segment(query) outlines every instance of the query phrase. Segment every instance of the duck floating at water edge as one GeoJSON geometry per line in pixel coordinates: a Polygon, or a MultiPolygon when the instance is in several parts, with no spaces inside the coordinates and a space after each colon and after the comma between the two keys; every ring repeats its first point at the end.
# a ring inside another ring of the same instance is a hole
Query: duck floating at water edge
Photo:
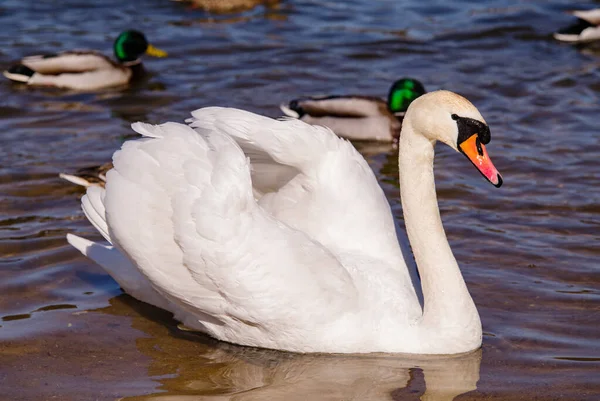
{"type": "Polygon", "coordinates": [[[398,139],[401,130],[402,120],[407,109],[411,102],[426,92],[422,83],[413,78],[403,78],[395,82],[389,90],[387,101],[377,97],[358,95],[307,97],[292,100],[287,104],[280,105],[282,112],[287,116],[300,119],[310,124],[325,126],[331,129],[339,136],[353,140],[365,140],[391,142],[398,139]]]}
{"type": "Polygon", "coordinates": [[[149,44],[145,36],[141,32],[130,30],[120,34],[115,41],[113,47],[117,62],[98,52],[89,50],[81,51],[67,51],[56,54],[31,56],[23,58],[20,62],[2,73],[5,77],[15,82],[25,83],[34,86],[47,86],[78,90],[94,90],[124,85],[129,83],[136,76],[143,72],[140,57],[145,54],[157,57],[165,57],[167,53],[149,44]]]}
{"type": "Polygon", "coordinates": [[[491,161],[485,146],[491,140],[489,128],[478,110],[466,99],[449,91],[436,91],[415,99],[406,113],[399,145],[399,171],[402,203],[407,232],[420,274],[424,305],[422,309],[398,242],[390,206],[369,165],[348,141],[338,138],[331,130],[296,120],[278,121],[241,110],[211,107],[194,111],[188,125],[168,122],[159,126],[136,122],[131,127],[145,138],[126,142],[113,156],[114,168],[106,174],[106,188],[90,187],[81,202],[86,216],[110,244],[97,243],[69,234],[68,242],[106,269],[125,291],[142,301],[168,310],[187,327],[236,344],[297,352],[348,353],[392,352],[427,354],[453,354],[471,351],[481,346],[482,330],[479,316],[446,238],[437,206],[433,169],[434,143],[439,140],[465,155],[489,182],[499,188],[503,180],[491,161]]]}

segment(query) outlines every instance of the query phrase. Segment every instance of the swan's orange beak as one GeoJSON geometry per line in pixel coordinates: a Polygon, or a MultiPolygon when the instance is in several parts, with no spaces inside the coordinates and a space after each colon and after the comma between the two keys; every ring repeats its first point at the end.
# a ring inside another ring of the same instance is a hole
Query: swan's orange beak
{"type": "Polygon", "coordinates": [[[480,140],[477,134],[474,134],[460,144],[459,149],[473,164],[486,179],[496,187],[500,187],[503,182],[502,177],[493,164],[484,145],[480,140]]]}

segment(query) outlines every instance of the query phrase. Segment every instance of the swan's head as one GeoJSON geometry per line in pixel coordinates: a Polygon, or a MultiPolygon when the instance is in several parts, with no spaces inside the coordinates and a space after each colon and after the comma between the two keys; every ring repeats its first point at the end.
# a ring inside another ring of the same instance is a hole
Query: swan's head
{"type": "Polygon", "coordinates": [[[452,92],[441,90],[425,94],[414,100],[409,107],[404,122],[410,121],[413,129],[433,141],[440,141],[465,155],[485,178],[495,186],[500,187],[504,181],[489,157],[485,145],[489,143],[491,139],[489,127],[475,106],[465,98],[452,92]]]}

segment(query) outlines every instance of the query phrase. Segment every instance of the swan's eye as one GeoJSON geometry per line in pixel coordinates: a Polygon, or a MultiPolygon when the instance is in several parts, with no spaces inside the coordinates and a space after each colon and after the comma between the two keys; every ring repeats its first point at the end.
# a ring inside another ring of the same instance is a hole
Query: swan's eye
{"type": "Polygon", "coordinates": [[[479,156],[483,156],[484,155],[483,150],[482,144],[479,138],[479,136],[476,141],[476,148],[479,156]]]}
{"type": "Polygon", "coordinates": [[[458,129],[457,147],[459,145],[474,135],[477,135],[478,139],[482,144],[486,144],[490,142],[491,138],[490,131],[488,126],[482,122],[471,118],[463,117],[453,114],[452,117],[457,123],[458,129]]]}

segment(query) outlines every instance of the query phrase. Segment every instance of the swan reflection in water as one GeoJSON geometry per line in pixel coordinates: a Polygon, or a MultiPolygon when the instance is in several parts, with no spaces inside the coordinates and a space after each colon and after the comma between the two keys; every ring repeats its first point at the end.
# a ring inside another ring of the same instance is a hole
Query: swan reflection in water
{"type": "Polygon", "coordinates": [[[354,355],[296,354],[238,346],[218,341],[203,335],[180,330],[169,313],[135,300],[126,294],[111,299],[112,306],[97,311],[117,315],[132,315],[132,327],[147,334],[136,340],[137,350],[151,359],[147,375],[159,382],[155,394],[122,398],[123,401],[169,401],[232,400],[239,401],[272,400],[298,401],[313,400],[392,400],[417,399],[424,401],[452,400],[457,396],[476,389],[480,371],[481,349],[467,354],[444,356],[429,356],[382,354],[354,355]]]}
{"type": "Polygon", "coordinates": [[[445,357],[424,359],[392,356],[355,356],[295,355],[291,357],[273,358],[267,363],[259,363],[235,354],[215,350],[214,354],[204,355],[209,359],[207,368],[193,372],[177,369],[179,377],[172,379],[164,379],[162,389],[175,394],[130,398],[126,400],[139,400],[148,399],[165,401],[226,400],[246,401],[255,400],[381,400],[404,399],[403,394],[421,393],[425,387],[420,400],[427,401],[453,400],[456,396],[475,389],[478,380],[481,355],[480,351],[456,357],[445,357]],[[421,376],[425,384],[413,383],[421,376]]]}

